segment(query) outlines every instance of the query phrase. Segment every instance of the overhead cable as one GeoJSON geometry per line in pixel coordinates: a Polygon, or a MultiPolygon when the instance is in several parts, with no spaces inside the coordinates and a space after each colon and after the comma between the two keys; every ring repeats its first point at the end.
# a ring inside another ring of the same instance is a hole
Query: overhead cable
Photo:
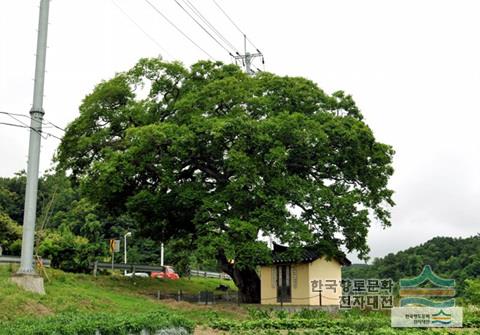
{"type": "Polygon", "coordinates": [[[36,132],[38,134],[43,138],[45,139],[47,138],[43,136],[41,132],[36,129],[31,127],[27,124],[20,120],[18,118],[11,114],[7,113],[7,115],[24,126],[24,127],[29,128],[36,132]]]}
{"type": "Polygon", "coordinates": [[[247,36],[239,27],[233,20],[219,4],[216,0],[212,0],[219,9],[226,17],[235,27],[245,38],[257,51],[257,52],[261,53],[259,49],[255,46],[247,36]]]}
{"type": "Polygon", "coordinates": [[[173,58],[171,54],[150,34],[131,16],[114,0],[111,0],[111,1],[123,15],[131,21],[143,34],[162,50],[165,54],[171,58],[173,58]]]}
{"type": "Polygon", "coordinates": [[[233,56],[230,50],[229,50],[212,35],[198,20],[193,17],[191,13],[186,10],[177,0],[174,0],[177,5],[205,32],[206,33],[221,47],[230,55],[233,56]]]}
{"type": "Polygon", "coordinates": [[[228,47],[232,49],[238,54],[239,52],[235,46],[222,34],[221,34],[219,30],[215,28],[215,27],[200,11],[190,0],[183,0],[183,1],[200,19],[218,36],[228,47]]]}
{"type": "Polygon", "coordinates": [[[149,0],[143,0],[151,7],[164,19],[181,34],[186,38],[199,49],[204,53],[212,60],[215,58],[211,55],[199,45],[176,25],[166,16],[149,0]]]}
{"type": "Polygon", "coordinates": [[[53,137],[59,140],[63,140],[62,139],[50,133],[42,132],[43,133],[46,135],[45,137],[41,135],[38,131],[29,126],[22,125],[10,123],[4,122],[0,122],[0,125],[4,125],[9,126],[21,128],[30,129],[35,131],[42,136],[42,138],[46,139],[49,137],[53,137]]]}
{"type": "MultiPolygon", "coordinates": [[[[12,113],[1,111],[0,110],[0,114],[9,115],[10,117],[15,116],[27,118],[31,119],[31,116],[24,114],[12,113]]],[[[51,122],[44,118],[42,124],[44,125],[49,124],[54,127],[62,131],[65,131],[65,129],[51,122]]],[[[16,119],[15,120],[17,121],[21,123],[23,123],[22,122],[16,119]]],[[[24,125],[28,126],[25,124],[24,124],[24,125]]]]}

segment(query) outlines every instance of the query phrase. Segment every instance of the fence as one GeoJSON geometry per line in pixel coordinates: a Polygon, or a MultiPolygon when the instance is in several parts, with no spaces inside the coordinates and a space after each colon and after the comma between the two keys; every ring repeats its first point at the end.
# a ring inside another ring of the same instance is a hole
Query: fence
{"type": "Polygon", "coordinates": [[[159,300],[170,300],[181,301],[206,305],[228,303],[233,304],[231,303],[239,304],[239,297],[238,292],[234,291],[228,291],[220,293],[217,293],[213,291],[202,291],[195,294],[184,294],[180,289],[176,294],[168,293],[163,293],[160,291],[156,291],[155,298],[159,300]]]}
{"type": "Polygon", "coordinates": [[[228,274],[215,272],[206,271],[196,270],[190,270],[190,275],[192,276],[210,278],[215,278],[231,280],[231,278],[228,274]]]}
{"type": "MultiPolygon", "coordinates": [[[[21,258],[16,256],[0,256],[0,264],[18,264],[21,262],[21,258]]],[[[42,264],[46,267],[50,267],[50,260],[46,259],[41,259],[42,264]]],[[[35,259],[33,262],[33,265],[35,265],[37,261],[35,259]]]]}
{"type": "Polygon", "coordinates": [[[164,272],[165,268],[161,266],[140,265],[136,264],[109,263],[99,262],[97,261],[89,264],[90,269],[92,269],[95,276],[98,270],[110,270],[112,269],[129,271],[133,273],[138,272],[164,272]]]}
{"type": "MultiPolygon", "coordinates": [[[[120,270],[126,270],[133,273],[138,272],[164,272],[166,267],[160,266],[155,266],[136,264],[110,263],[100,262],[96,261],[89,264],[90,269],[93,269],[95,273],[97,269],[98,270],[109,270],[113,269],[120,270]]],[[[190,270],[190,275],[196,277],[215,278],[231,280],[231,278],[228,274],[208,271],[194,270],[190,270]]]]}

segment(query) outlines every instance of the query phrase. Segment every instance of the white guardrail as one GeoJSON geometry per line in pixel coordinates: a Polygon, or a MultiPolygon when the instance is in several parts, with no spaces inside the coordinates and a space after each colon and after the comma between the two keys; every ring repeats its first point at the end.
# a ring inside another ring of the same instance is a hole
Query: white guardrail
{"type": "Polygon", "coordinates": [[[215,278],[231,280],[231,278],[228,274],[215,272],[206,271],[194,270],[190,270],[190,275],[192,276],[210,278],[215,278]]]}
{"type": "MultiPolygon", "coordinates": [[[[16,256],[2,256],[4,255],[0,256],[0,264],[19,264],[20,262],[20,257],[16,256]]],[[[41,259],[42,262],[45,267],[50,267],[50,260],[46,259],[41,259]]],[[[35,265],[36,260],[34,260],[33,265],[35,265]]]]}
{"type": "MultiPolygon", "coordinates": [[[[222,279],[231,280],[231,278],[228,274],[216,272],[196,270],[190,270],[190,275],[196,277],[215,278],[222,279]]],[[[20,264],[20,257],[16,256],[0,256],[0,264],[20,264]]],[[[45,267],[50,267],[50,260],[46,259],[42,259],[42,262],[45,267]]],[[[106,265],[103,267],[98,268],[106,268],[111,269],[111,263],[101,263],[101,265],[106,265]]],[[[136,271],[144,271],[146,266],[137,266],[136,271]]],[[[122,264],[115,264],[115,268],[120,268],[122,269],[126,266],[122,264]]],[[[156,271],[161,271],[156,267],[150,267],[156,271]]],[[[93,265],[90,266],[93,267],[93,265]]]]}

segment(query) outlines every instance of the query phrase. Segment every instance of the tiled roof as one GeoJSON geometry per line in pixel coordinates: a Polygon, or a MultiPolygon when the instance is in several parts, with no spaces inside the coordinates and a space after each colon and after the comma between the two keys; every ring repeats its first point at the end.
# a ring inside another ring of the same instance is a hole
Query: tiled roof
{"type": "MultiPolygon", "coordinates": [[[[289,252],[287,247],[275,244],[274,245],[274,249],[272,253],[272,262],[270,262],[274,264],[297,263],[308,263],[312,262],[321,257],[326,256],[329,258],[326,254],[319,249],[322,249],[314,246],[302,248],[299,252],[295,253],[296,256],[289,252]]],[[[337,255],[333,256],[330,256],[331,258],[336,260],[342,265],[350,265],[351,263],[342,252],[337,252],[337,255]]]]}

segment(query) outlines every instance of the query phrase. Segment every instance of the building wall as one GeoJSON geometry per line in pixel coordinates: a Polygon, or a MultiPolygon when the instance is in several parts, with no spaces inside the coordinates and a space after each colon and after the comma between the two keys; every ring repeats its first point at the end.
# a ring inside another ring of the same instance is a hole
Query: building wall
{"type": "Polygon", "coordinates": [[[310,305],[319,305],[320,301],[319,302],[318,292],[312,292],[311,285],[311,281],[320,279],[323,285],[322,290],[322,305],[339,305],[341,293],[341,288],[340,284],[342,279],[341,272],[341,264],[334,260],[326,260],[326,258],[320,258],[309,264],[309,289],[311,296],[310,301],[310,305]],[[335,280],[336,286],[336,292],[325,287],[327,280],[335,280]]]}
{"type": "MultiPolygon", "coordinates": [[[[308,305],[319,306],[319,292],[312,292],[311,283],[312,280],[321,280],[323,285],[328,280],[336,280],[336,292],[323,288],[322,297],[322,305],[339,305],[339,301],[341,294],[341,289],[340,285],[341,277],[341,266],[337,261],[333,260],[327,261],[324,257],[311,263],[301,264],[291,264],[292,271],[291,275],[292,279],[292,301],[289,303],[284,303],[284,305],[308,305]]],[[[277,300],[276,273],[276,265],[261,266],[260,270],[261,288],[261,304],[276,305],[280,304],[277,300]]]]}
{"type": "Polygon", "coordinates": [[[261,290],[261,304],[265,304],[270,305],[276,304],[276,297],[277,293],[276,288],[276,277],[272,270],[272,266],[261,266],[260,270],[261,290]]]}
{"type": "Polygon", "coordinates": [[[309,264],[293,264],[292,267],[292,305],[308,305],[310,300],[309,287],[309,264]],[[296,273],[296,284],[295,279],[294,270],[296,273]]]}

